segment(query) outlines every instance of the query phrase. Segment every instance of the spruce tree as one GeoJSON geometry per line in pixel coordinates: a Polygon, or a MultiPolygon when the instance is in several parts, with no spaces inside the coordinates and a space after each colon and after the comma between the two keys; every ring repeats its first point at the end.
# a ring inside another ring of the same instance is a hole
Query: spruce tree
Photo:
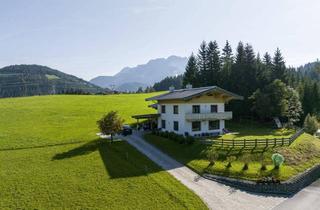
{"type": "Polygon", "coordinates": [[[245,47],[245,63],[248,65],[254,65],[255,61],[255,54],[252,46],[247,43],[245,47]]]}
{"type": "Polygon", "coordinates": [[[198,81],[198,86],[205,86],[206,84],[206,79],[205,79],[208,73],[207,72],[207,66],[208,62],[207,55],[207,45],[205,41],[203,41],[200,46],[199,50],[198,51],[198,56],[197,62],[199,70],[199,74],[202,78],[202,79],[198,81]]]}
{"type": "Polygon", "coordinates": [[[221,80],[220,85],[225,88],[228,89],[230,89],[230,80],[231,70],[233,63],[233,58],[232,49],[228,41],[226,41],[226,43],[223,49],[222,50],[222,55],[221,59],[222,63],[222,68],[220,76],[221,80]]]}
{"type": "Polygon", "coordinates": [[[275,54],[274,53],[273,64],[273,79],[279,79],[283,81],[284,82],[286,82],[286,77],[285,73],[286,70],[285,63],[280,50],[281,49],[277,48],[275,54]]]}
{"type": "Polygon", "coordinates": [[[272,59],[269,53],[267,52],[266,52],[263,57],[263,63],[268,66],[272,66],[272,59]]]}
{"type": "Polygon", "coordinates": [[[205,72],[205,78],[204,76],[205,82],[205,86],[218,85],[220,85],[220,78],[221,64],[220,53],[217,42],[215,40],[214,42],[210,41],[208,44],[207,51],[207,72],[205,72]]]}
{"type": "Polygon", "coordinates": [[[244,46],[242,42],[240,41],[238,44],[237,48],[236,63],[237,64],[244,64],[246,60],[246,58],[244,46]]]}
{"type": "Polygon", "coordinates": [[[199,83],[200,79],[198,79],[199,75],[199,69],[198,71],[197,61],[193,53],[192,53],[190,57],[189,58],[186,68],[186,70],[183,76],[183,84],[184,88],[187,84],[190,84],[194,86],[194,87],[198,87],[200,85],[199,83]]]}

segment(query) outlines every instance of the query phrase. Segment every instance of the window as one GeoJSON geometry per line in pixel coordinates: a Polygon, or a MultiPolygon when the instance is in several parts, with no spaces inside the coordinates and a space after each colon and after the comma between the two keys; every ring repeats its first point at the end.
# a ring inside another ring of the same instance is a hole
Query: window
{"type": "Polygon", "coordinates": [[[166,109],[165,105],[162,105],[161,108],[161,113],[166,113],[166,109]]]}
{"type": "Polygon", "coordinates": [[[200,105],[193,105],[192,108],[192,113],[200,113],[200,105]]]}
{"type": "Polygon", "coordinates": [[[209,121],[209,130],[219,130],[220,128],[220,121],[216,120],[217,121],[209,121]]]}
{"type": "Polygon", "coordinates": [[[201,131],[201,122],[199,121],[196,121],[192,122],[192,131],[201,131]]]}
{"type": "Polygon", "coordinates": [[[178,112],[178,105],[174,105],[173,108],[173,114],[178,114],[179,110],[178,112]]]}
{"type": "Polygon", "coordinates": [[[179,129],[179,122],[178,121],[174,121],[173,125],[173,129],[176,131],[180,130],[179,129]]]}
{"type": "Polygon", "coordinates": [[[166,121],[165,120],[161,120],[161,128],[164,129],[166,128],[166,121]]]}
{"type": "Polygon", "coordinates": [[[211,105],[211,113],[216,113],[218,109],[217,105],[211,105]]]}

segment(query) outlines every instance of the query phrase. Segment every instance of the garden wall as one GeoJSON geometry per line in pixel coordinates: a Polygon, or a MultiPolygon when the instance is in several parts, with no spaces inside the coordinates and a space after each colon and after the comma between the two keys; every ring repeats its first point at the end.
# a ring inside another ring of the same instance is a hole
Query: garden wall
{"type": "Polygon", "coordinates": [[[219,176],[208,174],[204,174],[203,177],[212,180],[216,181],[223,184],[243,190],[256,193],[270,194],[279,195],[290,196],[296,193],[305,187],[309,185],[315,181],[320,177],[320,164],[319,164],[311,168],[300,174],[286,181],[278,183],[259,183],[251,181],[237,179],[219,176]]]}

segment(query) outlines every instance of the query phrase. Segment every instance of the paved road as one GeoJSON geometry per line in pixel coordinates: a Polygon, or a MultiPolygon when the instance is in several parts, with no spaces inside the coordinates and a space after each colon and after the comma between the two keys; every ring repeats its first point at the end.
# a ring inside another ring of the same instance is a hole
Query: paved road
{"type": "Polygon", "coordinates": [[[274,197],[247,193],[203,178],[185,166],[176,161],[153,146],[143,140],[139,134],[136,133],[130,136],[124,137],[125,140],[160,166],[166,170],[178,180],[198,195],[207,205],[211,209],[219,210],[220,209],[226,210],[230,209],[241,210],[258,210],[271,209],[278,205],[285,200],[285,198],[279,197],[274,197]]]}
{"type": "Polygon", "coordinates": [[[299,192],[291,198],[288,199],[273,209],[276,210],[320,210],[320,179],[309,186],[305,188],[299,192]]]}

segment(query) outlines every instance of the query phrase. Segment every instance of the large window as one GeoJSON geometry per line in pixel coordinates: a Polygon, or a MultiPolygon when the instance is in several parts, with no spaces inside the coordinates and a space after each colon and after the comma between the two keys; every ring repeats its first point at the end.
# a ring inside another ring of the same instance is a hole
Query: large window
{"type": "Polygon", "coordinates": [[[179,129],[179,122],[178,121],[174,121],[173,124],[173,129],[176,131],[180,130],[179,129]]]}
{"type": "Polygon", "coordinates": [[[163,105],[161,107],[161,113],[166,113],[166,107],[167,106],[163,105]]]}
{"type": "Polygon", "coordinates": [[[166,128],[166,121],[165,120],[161,120],[161,128],[164,129],[166,128]]]}
{"type": "Polygon", "coordinates": [[[219,130],[220,128],[220,121],[218,120],[214,121],[209,121],[209,128],[207,129],[212,130],[219,130]]]}
{"type": "Polygon", "coordinates": [[[178,114],[179,113],[178,106],[179,105],[174,105],[173,108],[173,114],[178,114]]]}
{"type": "Polygon", "coordinates": [[[192,131],[201,131],[201,122],[199,121],[196,121],[192,122],[192,131]]]}
{"type": "Polygon", "coordinates": [[[211,113],[215,113],[219,110],[218,109],[217,105],[211,105],[211,113]]]}
{"type": "Polygon", "coordinates": [[[200,105],[193,105],[192,108],[192,113],[200,113],[200,105]]]}

